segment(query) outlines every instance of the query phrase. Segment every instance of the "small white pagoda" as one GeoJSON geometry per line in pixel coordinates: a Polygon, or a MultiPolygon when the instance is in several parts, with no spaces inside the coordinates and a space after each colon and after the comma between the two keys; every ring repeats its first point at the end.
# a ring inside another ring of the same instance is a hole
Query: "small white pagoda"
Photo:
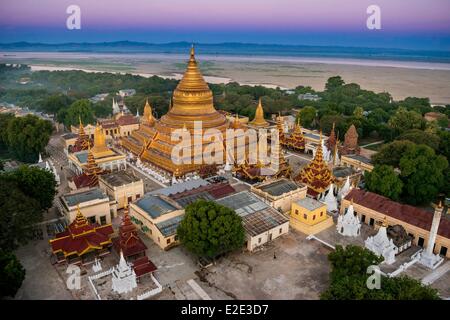
{"type": "Polygon", "coordinates": [[[337,200],[334,194],[334,186],[332,183],[329,188],[329,190],[323,201],[326,203],[327,207],[327,211],[332,212],[338,210],[338,205],[337,200]]]}
{"type": "Polygon", "coordinates": [[[348,175],[346,181],[344,184],[341,188],[338,193],[338,199],[341,200],[348,194],[351,188],[350,183],[350,179],[348,175]]]}
{"type": "Polygon", "coordinates": [[[395,262],[395,256],[398,252],[398,248],[393,242],[393,240],[388,238],[387,233],[387,222],[385,217],[383,222],[376,235],[371,237],[368,237],[365,241],[365,247],[373,252],[379,256],[383,256],[384,260],[383,262],[387,264],[391,264],[395,262]]]}
{"type": "Polygon", "coordinates": [[[137,287],[136,275],[133,268],[131,264],[127,263],[123,255],[122,250],[120,253],[120,259],[119,263],[114,269],[112,273],[112,290],[120,294],[130,292],[137,287]]]}
{"type": "Polygon", "coordinates": [[[337,232],[342,235],[345,236],[355,237],[360,235],[361,227],[361,222],[358,217],[354,213],[353,201],[347,209],[346,213],[339,215],[336,226],[337,232]]]}
{"type": "Polygon", "coordinates": [[[113,115],[120,113],[120,111],[121,111],[118,103],[113,97],[112,105],[112,109],[113,115]]]}

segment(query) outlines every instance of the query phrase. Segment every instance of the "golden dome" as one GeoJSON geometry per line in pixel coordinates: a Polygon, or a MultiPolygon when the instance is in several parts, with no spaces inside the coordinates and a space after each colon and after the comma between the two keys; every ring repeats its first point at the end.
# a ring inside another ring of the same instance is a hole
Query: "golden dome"
{"type": "MultiPolygon", "coordinates": [[[[199,69],[195,56],[194,46],[190,52],[190,58],[188,62],[187,68],[183,76],[173,94],[172,106],[166,115],[163,116],[157,124],[157,129],[164,131],[165,128],[181,128],[184,122],[202,121],[203,128],[225,128],[227,125],[226,117],[218,112],[214,107],[213,102],[213,95],[202,75],[199,69]]],[[[193,124],[187,126],[193,128],[193,124]]]]}
{"type": "Polygon", "coordinates": [[[262,105],[261,98],[259,98],[259,100],[258,105],[256,109],[255,116],[254,120],[250,122],[251,125],[259,127],[265,127],[269,126],[269,124],[264,118],[264,113],[262,105]]]}

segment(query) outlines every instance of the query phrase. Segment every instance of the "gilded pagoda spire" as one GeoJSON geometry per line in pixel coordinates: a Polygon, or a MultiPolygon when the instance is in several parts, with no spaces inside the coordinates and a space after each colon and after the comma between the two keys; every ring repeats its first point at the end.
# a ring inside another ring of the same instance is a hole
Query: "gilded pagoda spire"
{"type": "Polygon", "coordinates": [[[88,224],[88,221],[85,216],[81,212],[79,204],[77,206],[77,211],[76,216],[74,222],[75,229],[76,228],[78,228],[89,225],[88,224]]]}
{"type": "Polygon", "coordinates": [[[78,131],[79,136],[81,136],[85,135],[85,132],[84,127],[82,123],[81,117],[79,114],[79,133],[78,131]]]}
{"type": "Polygon", "coordinates": [[[335,122],[333,122],[332,129],[329,137],[326,143],[327,146],[329,150],[331,150],[335,148],[336,142],[335,126],[335,122]]]}
{"type": "Polygon", "coordinates": [[[97,178],[97,182],[98,180],[97,175],[102,173],[103,171],[103,169],[99,167],[96,161],[92,151],[90,147],[89,146],[88,152],[87,163],[85,168],[84,171],[88,176],[94,176],[97,178]]]}
{"type": "Polygon", "coordinates": [[[264,112],[261,98],[259,98],[258,105],[256,109],[255,116],[253,120],[250,124],[257,127],[265,127],[269,126],[269,124],[264,118],[264,112]]]}
{"type": "Polygon", "coordinates": [[[152,108],[148,101],[148,99],[146,99],[146,103],[144,107],[144,114],[143,119],[144,123],[148,124],[149,125],[153,125],[155,122],[155,120],[152,113],[152,108]]]}
{"type": "Polygon", "coordinates": [[[294,130],[290,136],[286,139],[286,146],[297,151],[306,149],[305,148],[305,142],[303,134],[301,129],[300,118],[298,118],[294,128],[294,130]]]}
{"type": "Polygon", "coordinates": [[[299,174],[295,179],[296,180],[306,184],[310,190],[314,191],[315,194],[319,194],[325,191],[328,187],[334,180],[334,178],[330,169],[326,163],[323,158],[322,141],[322,132],[320,132],[320,141],[317,147],[314,159],[306,166],[301,170],[299,174]]]}

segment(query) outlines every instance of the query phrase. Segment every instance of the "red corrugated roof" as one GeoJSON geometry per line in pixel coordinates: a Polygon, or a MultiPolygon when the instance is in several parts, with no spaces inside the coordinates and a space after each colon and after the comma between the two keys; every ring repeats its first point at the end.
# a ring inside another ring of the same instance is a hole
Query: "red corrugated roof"
{"type": "MultiPolygon", "coordinates": [[[[391,200],[383,196],[367,191],[359,189],[354,189],[344,198],[349,201],[353,200],[355,204],[363,206],[378,212],[382,214],[405,222],[425,230],[430,231],[433,217],[433,213],[413,206],[399,203],[391,200]]],[[[450,220],[443,216],[440,223],[438,231],[439,235],[450,239],[450,220]]]]}

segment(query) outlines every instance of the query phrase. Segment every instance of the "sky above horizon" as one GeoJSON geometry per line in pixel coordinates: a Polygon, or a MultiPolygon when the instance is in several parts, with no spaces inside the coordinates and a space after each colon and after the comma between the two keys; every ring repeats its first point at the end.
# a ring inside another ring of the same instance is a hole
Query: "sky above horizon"
{"type": "Polygon", "coordinates": [[[385,47],[438,50],[450,51],[450,0],[270,0],[228,0],[220,2],[209,0],[130,0],[126,1],[112,0],[18,0],[0,0],[0,43],[24,41],[51,43],[74,42],[102,42],[126,40],[159,43],[182,41],[209,43],[234,42],[344,46],[385,47]],[[66,21],[69,15],[65,11],[69,5],[78,5],[81,10],[81,30],[67,30],[66,21]],[[366,11],[370,5],[378,5],[381,10],[381,30],[369,30],[366,25],[368,15],[366,11]]]}

